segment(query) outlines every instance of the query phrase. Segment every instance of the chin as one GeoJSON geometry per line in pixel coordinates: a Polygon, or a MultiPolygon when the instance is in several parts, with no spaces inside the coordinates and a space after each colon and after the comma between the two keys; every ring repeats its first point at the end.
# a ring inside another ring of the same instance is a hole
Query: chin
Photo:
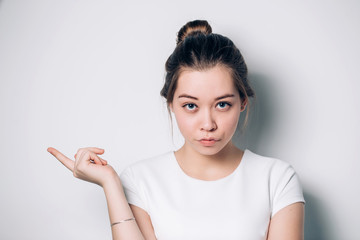
{"type": "Polygon", "coordinates": [[[191,145],[191,148],[198,153],[205,156],[211,156],[216,155],[220,153],[224,153],[230,149],[232,144],[231,145],[231,140],[227,141],[222,140],[211,146],[205,146],[197,142],[193,142],[191,145]]]}
{"type": "Polygon", "coordinates": [[[213,146],[211,147],[207,147],[199,146],[201,147],[196,147],[196,149],[195,149],[198,153],[202,155],[209,156],[215,155],[222,151],[225,148],[223,147],[217,147],[213,146]]]}

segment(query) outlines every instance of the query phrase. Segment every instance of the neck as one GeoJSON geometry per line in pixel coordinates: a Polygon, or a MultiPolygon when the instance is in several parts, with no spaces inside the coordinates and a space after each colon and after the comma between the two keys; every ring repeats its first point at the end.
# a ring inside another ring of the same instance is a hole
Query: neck
{"type": "Polygon", "coordinates": [[[178,151],[182,151],[183,156],[185,156],[190,159],[195,159],[196,161],[205,162],[210,162],[208,163],[215,162],[222,162],[227,159],[231,157],[238,149],[231,143],[233,142],[229,142],[223,149],[215,154],[209,155],[202,154],[186,144],[178,151]]]}
{"type": "Polygon", "coordinates": [[[239,149],[230,142],[222,150],[216,154],[210,155],[205,155],[198,152],[191,147],[186,145],[186,144],[175,153],[178,162],[181,167],[187,174],[196,178],[205,179],[215,179],[220,178],[227,175],[233,171],[238,165],[241,160],[243,153],[243,151],[239,149]]]}

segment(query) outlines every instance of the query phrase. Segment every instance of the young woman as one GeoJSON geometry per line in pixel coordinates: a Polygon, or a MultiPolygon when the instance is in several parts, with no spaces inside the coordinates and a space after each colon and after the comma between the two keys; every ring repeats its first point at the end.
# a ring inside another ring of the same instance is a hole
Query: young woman
{"type": "Polygon", "coordinates": [[[103,186],[107,201],[112,231],[113,239],[188,239],[265,240],[303,240],[304,200],[299,182],[295,172],[289,164],[276,159],[263,157],[249,151],[238,149],[232,141],[241,113],[245,110],[250,97],[255,96],[247,80],[247,67],[240,52],[229,38],[217,34],[213,34],[210,25],[205,21],[196,20],[188,23],[179,30],[176,48],[166,62],[166,80],[160,95],[166,98],[169,109],[174,115],[185,141],[184,145],[176,151],[167,153],[151,159],[140,161],[125,169],[120,176],[100,156],[105,150],[97,148],[83,148],[78,150],[74,161],[68,158],[54,148],[48,149],[57,159],[73,172],[75,177],[103,186]]]}

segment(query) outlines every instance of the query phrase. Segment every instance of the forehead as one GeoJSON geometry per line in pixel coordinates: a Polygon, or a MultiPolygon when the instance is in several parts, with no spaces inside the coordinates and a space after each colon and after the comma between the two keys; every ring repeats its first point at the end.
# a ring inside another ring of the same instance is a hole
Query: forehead
{"type": "Polygon", "coordinates": [[[184,93],[196,96],[207,96],[216,97],[225,94],[237,94],[237,91],[235,87],[231,72],[228,68],[221,66],[215,66],[215,67],[201,71],[190,69],[184,69],[181,73],[178,79],[175,95],[179,95],[184,93]]]}

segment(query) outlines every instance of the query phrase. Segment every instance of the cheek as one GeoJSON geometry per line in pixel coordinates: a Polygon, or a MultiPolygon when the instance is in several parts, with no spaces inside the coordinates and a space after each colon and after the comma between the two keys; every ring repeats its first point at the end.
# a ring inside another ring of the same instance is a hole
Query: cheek
{"type": "Polygon", "coordinates": [[[174,112],[175,117],[178,127],[180,131],[183,135],[187,135],[190,133],[194,131],[194,119],[191,118],[185,113],[174,112]]]}
{"type": "Polygon", "coordinates": [[[228,130],[231,135],[234,134],[235,131],[237,127],[240,115],[240,111],[234,111],[233,113],[228,115],[227,117],[223,119],[222,126],[228,130]]]}

